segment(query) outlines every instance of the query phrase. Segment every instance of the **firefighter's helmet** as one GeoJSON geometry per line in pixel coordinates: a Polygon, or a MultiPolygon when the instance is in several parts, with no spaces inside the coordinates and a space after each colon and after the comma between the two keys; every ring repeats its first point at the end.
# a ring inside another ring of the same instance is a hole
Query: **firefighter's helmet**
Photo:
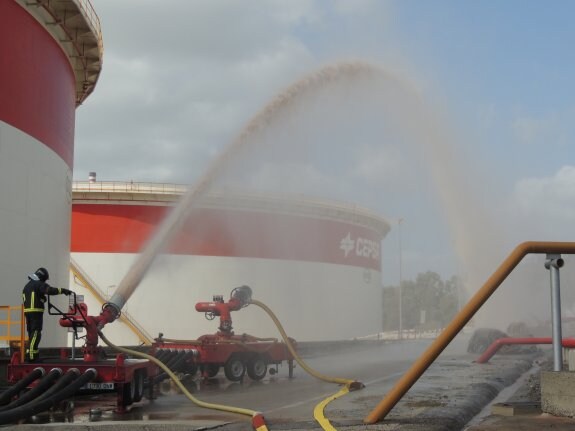
{"type": "Polygon", "coordinates": [[[42,281],[44,282],[48,280],[49,278],[49,274],[46,268],[40,267],[35,271],[35,275],[42,281]]]}

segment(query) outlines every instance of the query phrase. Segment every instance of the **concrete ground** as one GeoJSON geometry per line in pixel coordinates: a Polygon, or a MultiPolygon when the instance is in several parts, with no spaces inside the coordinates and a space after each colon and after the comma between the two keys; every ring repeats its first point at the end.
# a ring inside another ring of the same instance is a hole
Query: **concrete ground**
{"type": "Polygon", "coordinates": [[[509,431],[513,430],[540,431],[570,431],[575,430],[575,418],[555,416],[541,412],[540,370],[547,370],[551,368],[551,358],[542,358],[546,360],[523,380],[515,392],[504,400],[489,407],[489,416],[468,427],[465,431],[509,431]]]}
{"type": "MultiPolygon", "coordinates": [[[[540,412],[539,371],[546,366],[548,357],[531,353],[530,355],[498,355],[487,364],[477,364],[467,359],[444,357],[434,364],[395,407],[383,421],[372,425],[363,425],[362,420],[377,404],[392,382],[384,380],[371,383],[363,390],[354,392],[332,402],[324,413],[336,430],[435,431],[452,431],[465,429],[469,431],[540,430],[575,430],[575,419],[554,417],[540,412]]],[[[229,431],[252,429],[248,421],[228,423],[207,416],[191,421],[176,421],[146,420],[128,423],[108,422],[96,422],[88,424],[61,423],[27,424],[7,426],[2,428],[29,431],[64,429],[68,431],[115,430],[202,430],[215,429],[229,431]]],[[[320,430],[320,426],[311,418],[305,422],[274,422],[272,418],[267,421],[269,430],[320,430]]]]}
{"type": "MultiPolygon", "coordinates": [[[[393,409],[383,421],[372,425],[366,425],[361,421],[378,403],[393,384],[393,380],[385,379],[367,383],[366,388],[349,394],[330,403],[325,410],[325,415],[336,430],[434,431],[456,431],[552,430],[556,431],[575,430],[575,419],[556,417],[540,412],[539,372],[548,366],[549,356],[540,352],[526,355],[497,355],[487,364],[474,364],[472,355],[467,358],[442,356],[422,377],[393,409]]],[[[96,422],[79,424],[65,423],[27,424],[6,426],[1,428],[23,431],[60,430],[72,431],[133,430],[159,431],[164,430],[203,430],[216,429],[226,431],[251,430],[250,422],[239,418],[232,424],[215,415],[210,417],[209,413],[194,420],[182,421],[143,420],[135,422],[96,422]]],[[[269,417],[267,421],[269,431],[280,430],[302,431],[322,429],[313,418],[306,422],[275,421],[269,417]]]]}

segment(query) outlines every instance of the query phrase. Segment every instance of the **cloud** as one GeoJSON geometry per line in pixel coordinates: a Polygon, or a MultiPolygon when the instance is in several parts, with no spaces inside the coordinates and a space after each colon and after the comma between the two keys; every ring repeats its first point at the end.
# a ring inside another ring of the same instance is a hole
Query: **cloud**
{"type": "Polygon", "coordinates": [[[533,178],[525,178],[517,182],[514,193],[514,199],[520,209],[525,215],[538,218],[543,223],[547,223],[555,221],[568,222],[571,224],[575,216],[575,166],[566,165],[562,167],[551,177],[533,178]]]}
{"type": "Polygon", "coordinates": [[[86,179],[89,171],[97,170],[101,179],[179,182],[191,182],[200,175],[210,159],[226,145],[260,106],[294,79],[313,67],[315,60],[300,37],[294,33],[294,27],[321,19],[313,3],[305,1],[291,1],[287,4],[272,2],[195,1],[191,2],[144,0],[135,2],[98,1],[97,9],[103,28],[105,49],[103,69],[96,90],[77,113],[75,168],[75,179],[86,179]]]}

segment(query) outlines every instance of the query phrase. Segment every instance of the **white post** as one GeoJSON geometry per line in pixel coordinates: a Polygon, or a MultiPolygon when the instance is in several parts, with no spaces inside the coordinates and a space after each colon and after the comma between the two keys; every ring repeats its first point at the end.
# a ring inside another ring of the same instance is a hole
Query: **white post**
{"type": "Polygon", "coordinates": [[[398,221],[398,234],[399,256],[399,287],[398,291],[399,297],[399,316],[398,335],[398,339],[401,340],[403,336],[402,331],[403,333],[402,304],[402,248],[401,227],[401,223],[404,221],[401,217],[398,221]]]}

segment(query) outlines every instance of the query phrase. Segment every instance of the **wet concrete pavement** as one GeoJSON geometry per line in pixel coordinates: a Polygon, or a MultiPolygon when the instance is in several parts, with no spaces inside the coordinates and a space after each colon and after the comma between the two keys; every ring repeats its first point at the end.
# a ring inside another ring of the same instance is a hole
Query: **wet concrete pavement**
{"type": "MultiPolygon", "coordinates": [[[[325,415],[336,430],[435,431],[452,431],[465,429],[469,431],[536,430],[575,430],[575,419],[555,417],[540,413],[538,379],[540,367],[545,367],[549,358],[545,355],[532,353],[528,355],[497,355],[487,364],[475,364],[472,357],[442,355],[394,408],[383,421],[372,425],[363,425],[363,419],[377,404],[399,376],[395,375],[365,382],[366,388],[349,394],[334,401],[327,406],[325,415]]],[[[155,408],[135,409],[143,415],[139,420],[127,422],[109,415],[105,415],[74,423],[21,424],[4,427],[27,431],[63,429],[68,431],[114,430],[199,430],[216,429],[226,431],[251,430],[248,418],[203,409],[191,408],[188,413],[178,416],[162,416],[161,399],[155,408]]],[[[308,420],[282,418],[272,411],[265,413],[269,430],[320,430],[320,425],[310,416],[308,420]]],[[[49,415],[39,415],[36,420],[53,421],[49,415]]],[[[76,419],[81,414],[82,404],[78,403],[75,410],[76,419]]],[[[84,414],[89,415],[86,403],[84,414]]],[[[335,384],[333,393],[338,392],[335,384]]]]}
{"type": "Polygon", "coordinates": [[[476,423],[471,424],[466,431],[514,431],[518,430],[533,431],[575,431],[575,418],[559,417],[541,412],[540,373],[541,369],[550,370],[552,361],[550,356],[540,358],[542,364],[534,368],[533,372],[523,378],[518,387],[510,396],[504,397],[505,399],[488,407],[489,415],[476,423]]]}

